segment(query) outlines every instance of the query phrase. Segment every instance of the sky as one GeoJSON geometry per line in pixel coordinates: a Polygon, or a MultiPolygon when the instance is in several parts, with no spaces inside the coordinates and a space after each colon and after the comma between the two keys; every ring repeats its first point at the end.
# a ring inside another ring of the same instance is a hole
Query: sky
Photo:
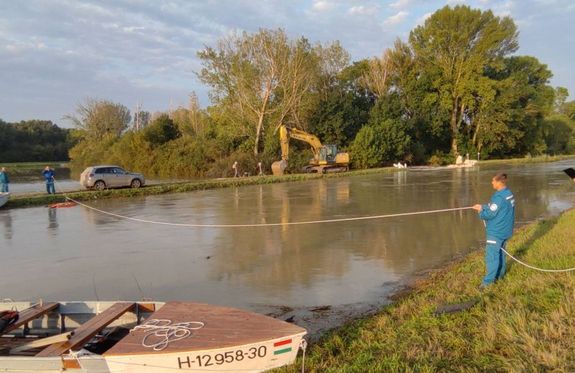
{"type": "Polygon", "coordinates": [[[245,31],[256,32],[261,28],[282,28],[293,38],[304,36],[313,43],[330,43],[338,39],[354,60],[379,56],[398,38],[406,40],[410,31],[437,10],[446,5],[466,4],[474,8],[490,9],[498,16],[511,16],[518,27],[520,48],[516,54],[534,56],[547,65],[554,74],[550,84],[568,88],[572,100],[575,94],[575,0],[256,0],[19,0],[0,0],[0,119],[10,122],[33,119],[51,120],[64,128],[72,126],[63,117],[74,113],[78,105],[88,98],[104,99],[122,103],[133,112],[138,105],[147,112],[164,111],[186,105],[190,92],[196,92],[203,107],[209,105],[208,90],[195,75],[202,68],[196,53],[208,46],[213,46],[223,37],[245,31]]]}

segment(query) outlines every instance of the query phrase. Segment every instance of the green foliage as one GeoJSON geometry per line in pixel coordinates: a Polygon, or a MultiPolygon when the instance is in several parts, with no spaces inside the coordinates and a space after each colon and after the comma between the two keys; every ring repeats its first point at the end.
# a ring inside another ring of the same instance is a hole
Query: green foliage
{"type": "Polygon", "coordinates": [[[410,34],[409,39],[416,61],[423,73],[431,77],[432,85],[438,96],[438,104],[449,113],[449,126],[451,133],[451,152],[457,155],[459,133],[464,123],[465,109],[473,105],[475,92],[485,68],[499,66],[503,57],[513,52],[518,48],[516,27],[510,17],[498,18],[490,11],[483,11],[465,6],[456,6],[452,8],[447,6],[437,11],[420,26],[416,27],[410,34]]]}
{"type": "Polygon", "coordinates": [[[560,154],[571,153],[575,152],[575,121],[571,120],[567,117],[560,114],[556,114],[545,119],[543,123],[543,134],[546,146],[546,153],[551,155],[560,154]]]}
{"type": "Polygon", "coordinates": [[[359,168],[364,168],[380,166],[384,164],[389,164],[399,160],[404,160],[409,150],[411,143],[411,139],[408,133],[406,125],[402,122],[388,119],[380,122],[375,115],[369,125],[363,127],[357,135],[352,145],[351,150],[352,163],[359,168]]]}
{"type": "Polygon", "coordinates": [[[0,159],[4,162],[22,162],[45,161],[68,160],[68,151],[75,142],[70,129],[63,129],[54,124],[50,121],[34,120],[22,121],[18,123],[6,123],[0,119],[0,159]]]}
{"type": "Polygon", "coordinates": [[[372,94],[361,86],[360,80],[368,68],[367,61],[360,61],[342,70],[324,90],[309,118],[309,131],[318,137],[325,144],[335,144],[343,148],[349,146],[362,126],[367,123],[370,110],[374,102],[374,98],[372,94]]]}
{"type": "Polygon", "coordinates": [[[66,118],[72,122],[77,128],[83,130],[83,134],[88,138],[92,140],[99,140],[109,136],[119,137],[128,127],[131,120],[130,111],[124,105],[106,100],[100,100],[89,98],[83,103],[78,105],[76,112],[77,116],[69,115],[66,118]]]}
{"type": "Polygon", "coordinates": [[[166,114],[162,114],[151,122],[143,131],[143,138],[154,146],[158,146],[164,144],[177,138],[181,135],[177,127],[172,119],[166,114]]]}

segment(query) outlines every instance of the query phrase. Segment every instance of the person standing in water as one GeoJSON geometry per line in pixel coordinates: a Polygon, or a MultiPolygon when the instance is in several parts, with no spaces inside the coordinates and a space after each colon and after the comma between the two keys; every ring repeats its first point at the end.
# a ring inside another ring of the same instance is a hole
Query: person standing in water
{"type": "Polygon", "coordinates": [[[46,189],[48,194],[55,194],[55,190],[54,183],[55,179],[54,178],[55,174],[53,170],[49,167],[51,166],[46,166],[42,174],[45,180],[46,184],[46,189]]]}
{"type": "Polygon", "coordinates": [[[492,186],[496,191],[492,196],[489,204],[477,204],[472,207],[479,213],[480,219],[484,220],[486,224],[486,245],[485,254],[486,274],[480,287],[484,288],[504,277],[506,266],[504,249],[507,241],[512,236],[515,217],[515,200],[513,194],[507,187],[507,175],[504,173],[498,173],[493,177],[491,182],[492,186]]]}
{"type": "Polygon", "coordinates": [[[8,193],[9,191],[9,185],[8,187],[9,181],[8,175],[4,166],[0,170],[0,192],[4,193],[8,193]]]}

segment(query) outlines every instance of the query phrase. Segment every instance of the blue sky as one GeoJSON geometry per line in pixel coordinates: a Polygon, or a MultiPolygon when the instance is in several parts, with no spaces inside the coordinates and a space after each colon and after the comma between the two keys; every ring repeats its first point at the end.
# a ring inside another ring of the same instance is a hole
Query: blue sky
{"type": "Polygon", "coordinates": [[[88,97],[106,99],[121,103],[133,110],[139,102],[146,111],[164,111],[187,103],[189,92],[196,91],[203,106],[208,106],[207,89],[194,76],[201,66],[195,54],[206,45],[214,45],[218,39],[229,34],[244,31],[253,32],[261,28],[284,28],[291,37],[306,36],[310,41],[326,43],[338,39],[355,60],[380,55],[397,38],[406,39],[410,30],[436,10],[446,5],[466,4],[475,8],[490,9],[498,16],[511,16],[519,27],[520,54],[532,55],[549,66],[553,73],[552,85],[568,87],[572,100],[575,94],[575,0],[393,0],[387,1],[365,0],[179,0],[165,1],[143,0],[0,0],[0,118],[6,121],[33,119],[51,120],[62,126],[70,126],[62,117],[75,111],[76,106],[88,97]]]}

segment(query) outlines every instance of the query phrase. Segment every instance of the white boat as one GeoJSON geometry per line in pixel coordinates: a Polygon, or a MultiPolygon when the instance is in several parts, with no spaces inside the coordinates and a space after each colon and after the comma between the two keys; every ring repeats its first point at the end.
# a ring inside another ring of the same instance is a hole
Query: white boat
{"type": "Polygon", "coordinates": [[[35,304],[28,302],[0,302],[0,310],[19,309],[19,319],[0,334],[0,371],[15,372],[77,372],[158,373],[177,369],[189,372],[260,372],[294,363],[300,346],[305,348],[305,329],[295,325],[263,315],[232,308],[197,303],[175,302],[42,302],[35,304]]]}
{"type": "Polygon", "coordinates": [[[0,207],[1,207],[8,202],[10,195],[10,193],[6,193],[2,192],[4,193],[0,193],[0,207]]]}

